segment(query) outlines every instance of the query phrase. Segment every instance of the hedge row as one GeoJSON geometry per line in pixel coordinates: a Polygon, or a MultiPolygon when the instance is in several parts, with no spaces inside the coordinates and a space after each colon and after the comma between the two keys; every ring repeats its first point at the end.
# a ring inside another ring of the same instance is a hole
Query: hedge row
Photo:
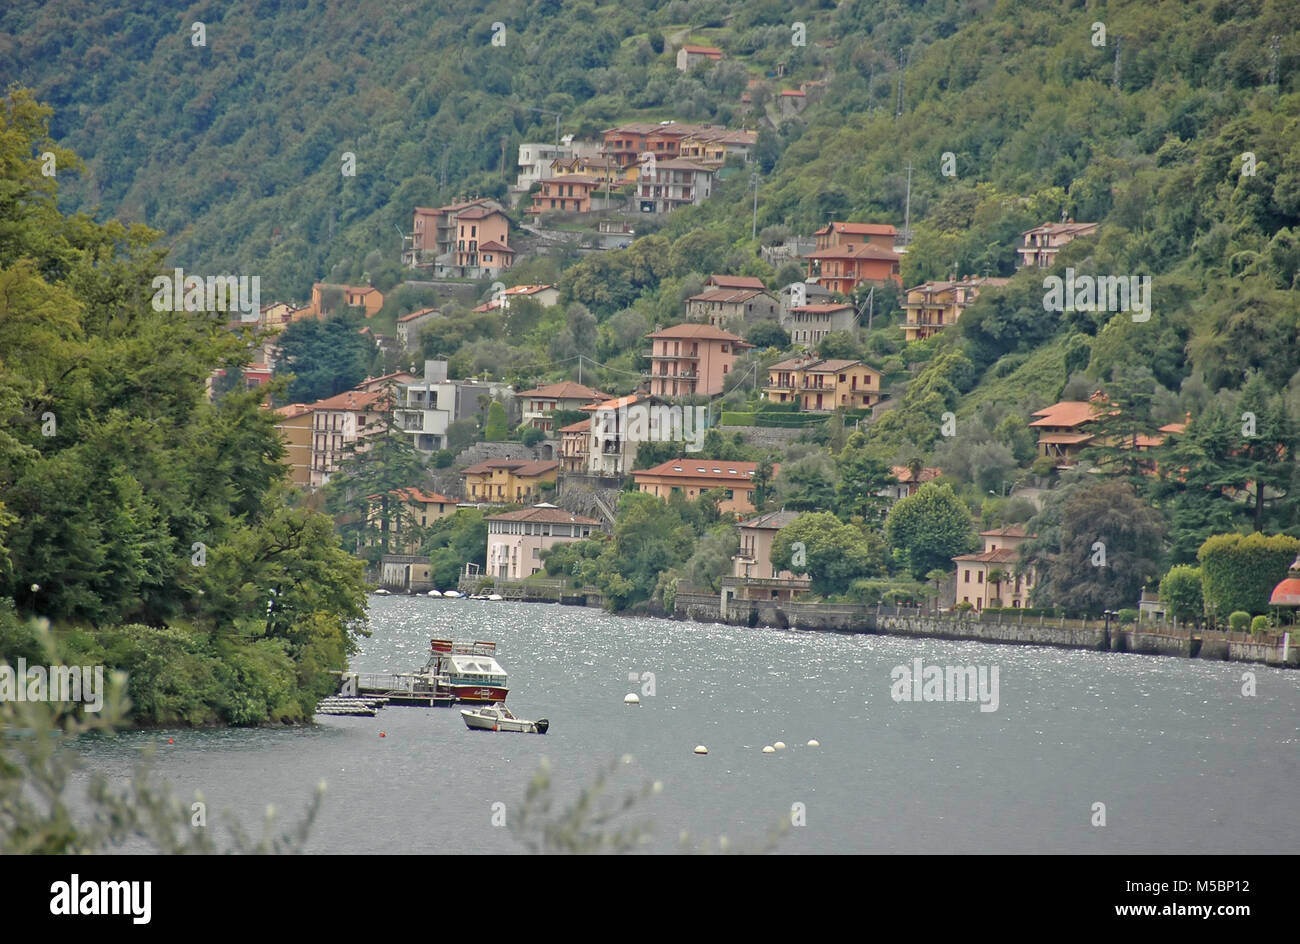
{"type": "Polygon", "coordinates": [[[796,413],[769,413],[722,411],[719,425],[730,426],[798,428],[817,425],[826,422],[826,416],[814,414],[796,413]]]}

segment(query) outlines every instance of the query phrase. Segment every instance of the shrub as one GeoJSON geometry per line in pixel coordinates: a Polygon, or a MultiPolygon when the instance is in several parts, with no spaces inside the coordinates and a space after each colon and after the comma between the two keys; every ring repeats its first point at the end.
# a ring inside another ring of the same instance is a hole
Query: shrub
{"type": "Polygon", "coordinates": [[[1239,610],[1233,612],[1229,615],[1228,622],[1233,632],[1245,632],[1251,621],[1251,615],[1244,611],[1239,610]]]}
{"type": "Polygon", "coordinates": [[[1267,632],[1269,628],[1269,621],[1267,616],[1259,615],[1252,620],[1250,628],[1251,632],[1255,634],[1262,634],[1267,632]]]}
{"type": "Polygon", "coordinates": [[[1040,478],[1050,476],[1055,468],[1055,461],[1049,456],[1042,456],[1034,460],[1031,466],[1031,470],[1032,474],[1040,478]]]}
{"type": "Polygon", "coordinates": [[[1159,597],[1173,617],[1180,620],[1198,619],[1203,612],[1202,582],[1199,568],[1186,565],[1174,565],[1166,574],[1159,584],[1159,597]]]}
{"type": "Polygon", "coordinates": [[[1140,614],[1138,609],[1126,608],[1118,611],[1116,615],[1118,622],[1122,624],[1126,624],[1135,623],[1138,619],[1140,614]]]}
{"type": "Polygon", "coordinates": [[[449,449],[441,449],[433,454],[433,465],[437,468],[446,468],[451,466],[455,457],[453,452],[449,449]]]}

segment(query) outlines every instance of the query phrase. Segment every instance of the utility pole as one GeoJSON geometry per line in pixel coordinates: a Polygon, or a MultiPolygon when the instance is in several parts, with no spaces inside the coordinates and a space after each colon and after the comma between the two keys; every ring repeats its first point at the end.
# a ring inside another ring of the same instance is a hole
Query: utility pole
{"type": "Polygon", "coordinates": [[[1279,84],[1279,35],[1273,35],[1270,39],[1271,57],[1270,78],[1270,82],[1277,91],[1279,84]]]}
{"type": "Polygon", "coordinates": [[[751,175],[751,183],[754,189],[753,206],[753,214],[751,232],[751,239],[756,238],[757,200],[759,181],[759,175],[756,169],[751,175]]]}
{"type": "Polygon", "coordinates": [[[1121,49],[1122,39],[1118,34],[1115,38],[1115,53],[1113,69],[1113,89],[1119,90],[1121,68],[1121,49]]]}

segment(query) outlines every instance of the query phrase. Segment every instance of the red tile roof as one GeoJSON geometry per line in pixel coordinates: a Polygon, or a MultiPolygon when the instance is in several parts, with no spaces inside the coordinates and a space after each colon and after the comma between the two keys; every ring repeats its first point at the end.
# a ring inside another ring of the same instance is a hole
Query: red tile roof
{"type": "MultiPolygon", "coordinates": [[[[758,462],[704,460],[687,456],[682,458],[673,459],[648,469],[632,471],[633,478],[644,475],[657,475],[671,477],[684,477],[690,479],[722,481],[753,480],[758,462]]],[[[779,470],[779,465],[773,465],[773,475],[779,470]]]]}
{"type": "Polygon", "coordinates": [[[896,228],[890,224],[832,222],[816,232],[815,235],[826,235],[832,232],[854,235],[880,235],[895,236],[897,232],[896,228]]]}
{"type": "Polygon", "coordinates": [[[727,341],[748,347],[742,338],[724,330],[705,324],[684,323],[657,331],[646,335],[647,338],[652,338],[714,340],[727,341]]]}
{"type": "Polygon", "coordinates": [[[329,398],[318,401],[309,407],[314,411],[362,411],[372,409],[382,409],[387,394],[382,390],[368,391],[349,390],[329,398]]]}
{"type": "Polygon", "coordinates": [[[436,308],[425,308],[397,318],[397,323],[403,323],[431,314],[437,314],[436,308]]]}
{"type": "Polygon", "coordinates": [[[518,393],[517,398],[530,397],[536,399],[584,399],[588,401],[602,401],[610,399],[609,395],[600,391],[572,381],[545,385],[518,393]]]}
{"type": "Polygon", "coordinates": [[[529,477],[538,476],[559,468],[558,461],[517,459],[490,459],[462,469],[460,475],[480,474],[488,474],[498,469],[507,469],[515,476],[529,477]]]}
{"type": "Polygon", "coordinates": [[[601,523],[594,519],[573,513],[557,507],[541,505],[529,508],[487,516],[486,521],[521,521],[547,523],[572,523],[597,526],[601,523]]]}
{"type": "Polygon", "coordinates": [[[1046,408],[1036,411],[1032,415],[1042,418],[1027,424],[1031,427],[1073,427],[1096,419],[1100,412],[1094,403],[1087,401],[1061,401],[1046,408]]]}
{"type": "Polygon", "coordinates": [[[706,283],[721,288],[728,288],[741,289],[750,288],[762,291],[766,291],[766,286],[762,279],[754,277],[715,274],[710,276],[706,283]]]}

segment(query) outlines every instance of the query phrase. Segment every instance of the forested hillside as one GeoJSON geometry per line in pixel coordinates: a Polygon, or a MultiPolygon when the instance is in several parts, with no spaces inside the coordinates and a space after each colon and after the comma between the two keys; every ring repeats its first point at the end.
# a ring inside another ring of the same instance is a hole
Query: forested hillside
{"type": "MultiPolygon", "coordinates": [[[[448,358],[453,376],[488,373],[521,385],[574,377],[624,393],[642,376],[646,332],[683,317],[683,301],[714,271],[761,276],[771,289],[800,274],[796,265],[776,271],[759,257],[759,244],[793,233],[805,236],[832,219],[907,225],[912,237],[902,264],[902,285],[963,274],[1011,277],[1007,287],[983,293],[954,328],[905,344],[894,290],[879,291],[871,329],[825,339],[818,354],[868,360],[888,381],[893,407],[849,437],[840,416],[788,452],[770,497],[782,506],[852,519],[873,549],[858,573],[930,580],[925,558],[882,536],[857,499],[863,469],[937,465],[958,489],[933,500],[950,519],[959,499],[986,525],[1028,521],[1035,506],[1000,501],[1007,490],[1031,484],[1049,496],[1034,520],[1040,560],[1077,564],[1088,534],[1070,530],[1099,509],[1147,527],[1131,551],[1151,559],[1104,592],[1070,599],[1081,609],[1132,596],[1169,563],[1191,562],[1209,535],[1236,530],[1300,532],[1294,457],[1300,403],[1300,42],[1294,29],[1300,2],[924,3],[629,3],[395,3],[358,11],[344,3],[237,3],[178,12],[154,3],[91,10],[86,4],[19,2],[0,12],[0,75],[53,106],[52,138],[85,158],[84,169],[59,163],[60,205],[161,228],[170,265],[262,275],[264,298],[304,299],[314,281],[372,279],[387,292],[403,275],[397,260],[414,205],[436,206],[463,194],[504,195],[518,144],[568,132],[586,138],[617,122],[674,119],[759,128],[754,167],[727,176],[707,202],[647,224],[626,250],[522,258],[508,281],[557,282],[562,303],[544,312],[521,302],[506,316],[449,303],[423,333],[422,354],[448,358]],[[1089,493],[1089,477],[1037,462],[1030,414],[1059,399],[1082,400],[1101,389],[1125,413],[1112,441],[1189,420],[1183,435],[1152,448],[1154,469],[1117,454],[1093,456],[1114,480],[1089,493]],[[1062,250],[1050,273],[1152,278],[1149,319],[1125,311],[1048,309],[1042,269],[1016,270],[1021,233],[1065,217],[1100,225],[1062,250]],[[796,117],[778,115],[758,92],[741,108],[751,78],[773,89],[823,79],[822,96],[796,117]],[[672,54],[684,41],[718,45],[724,61],[682,74],[672,54]],[[356,177],[339,173],[344,152],[356,154],[356,177]],[[1251,445],[1231,431],[1252,418],[1251,445]],[[791,44],[796,24],[806,27],[806,45],[791,44]]],[[[728,562],[726,547],[663,539],[663,556],[641,560],[633,587],[606,585],[611,598],[639,602],[670,572],[710,581],[728,562]]],[[[729,377],[723,410],[753,411],[765,367],[793,352],[788,338],[769,331],[729,377]]],[[[612,575],[627,563],[616,542],[608,555],[588,554],[612,575]]],[[[715,436],[710,452],[773,460],[715,436]]],[[[731,525],[707,514],[694,523],[698,538],[731,525]]],[[[621,535],[648,510],[626,501],[621,535]]],[[[676,535],[691,519],[678,511],[663,533],[676,535]]],[[[373,370],[346,350],[352,373],[373,370]]]]}
{"type": "MultiPolygon", "coordinates": [[[[562,132],[590,135],[615,122],[645,117],[729,122],[751,69],[768,72],[781,60],[793,80],[830,67],[838,77],[832,94],[839,114],[891,102],[898,52],[949,34],[978,11],[978,5],[721,3],[705,2],[509,2],[478,5],[450,2],[402,2],[357,8],[343,2],[240,2],[178,9],[165,3],[91,4],[23,0],[0,11],[0,80],[22,83],[55,108],[53,135],[86,159],[87,173],[68,183],[61,197],[70,208],[102,207],[107,213],[147,223],[168,232],[175,258],[195,271],[212,268],[262,273],[268,292],[300,298],[340,262],[348,273],[376,248],[395,259],[414,204],[435,206],[462,193],[499,194],[512,174],[519,141],[552,139],[557,111],[562,132]],[[673,68],[673,43],[687,38],[724,44],[734,59],[701,76],[685,76],[673,68]],[[792,21],[808,24],[808,46],[790,46],[792,21]],[[344,151],[356,154],[356,178],[339,173],[344,151]],[[204,24],[206,46],[193,46],[193,23],[204,24]],[[492,45],[495,22],[505,23],[504,46],[492,45]]],[[[763,162],[770,168],[782,143],[767,143],[763,162]]]]}

